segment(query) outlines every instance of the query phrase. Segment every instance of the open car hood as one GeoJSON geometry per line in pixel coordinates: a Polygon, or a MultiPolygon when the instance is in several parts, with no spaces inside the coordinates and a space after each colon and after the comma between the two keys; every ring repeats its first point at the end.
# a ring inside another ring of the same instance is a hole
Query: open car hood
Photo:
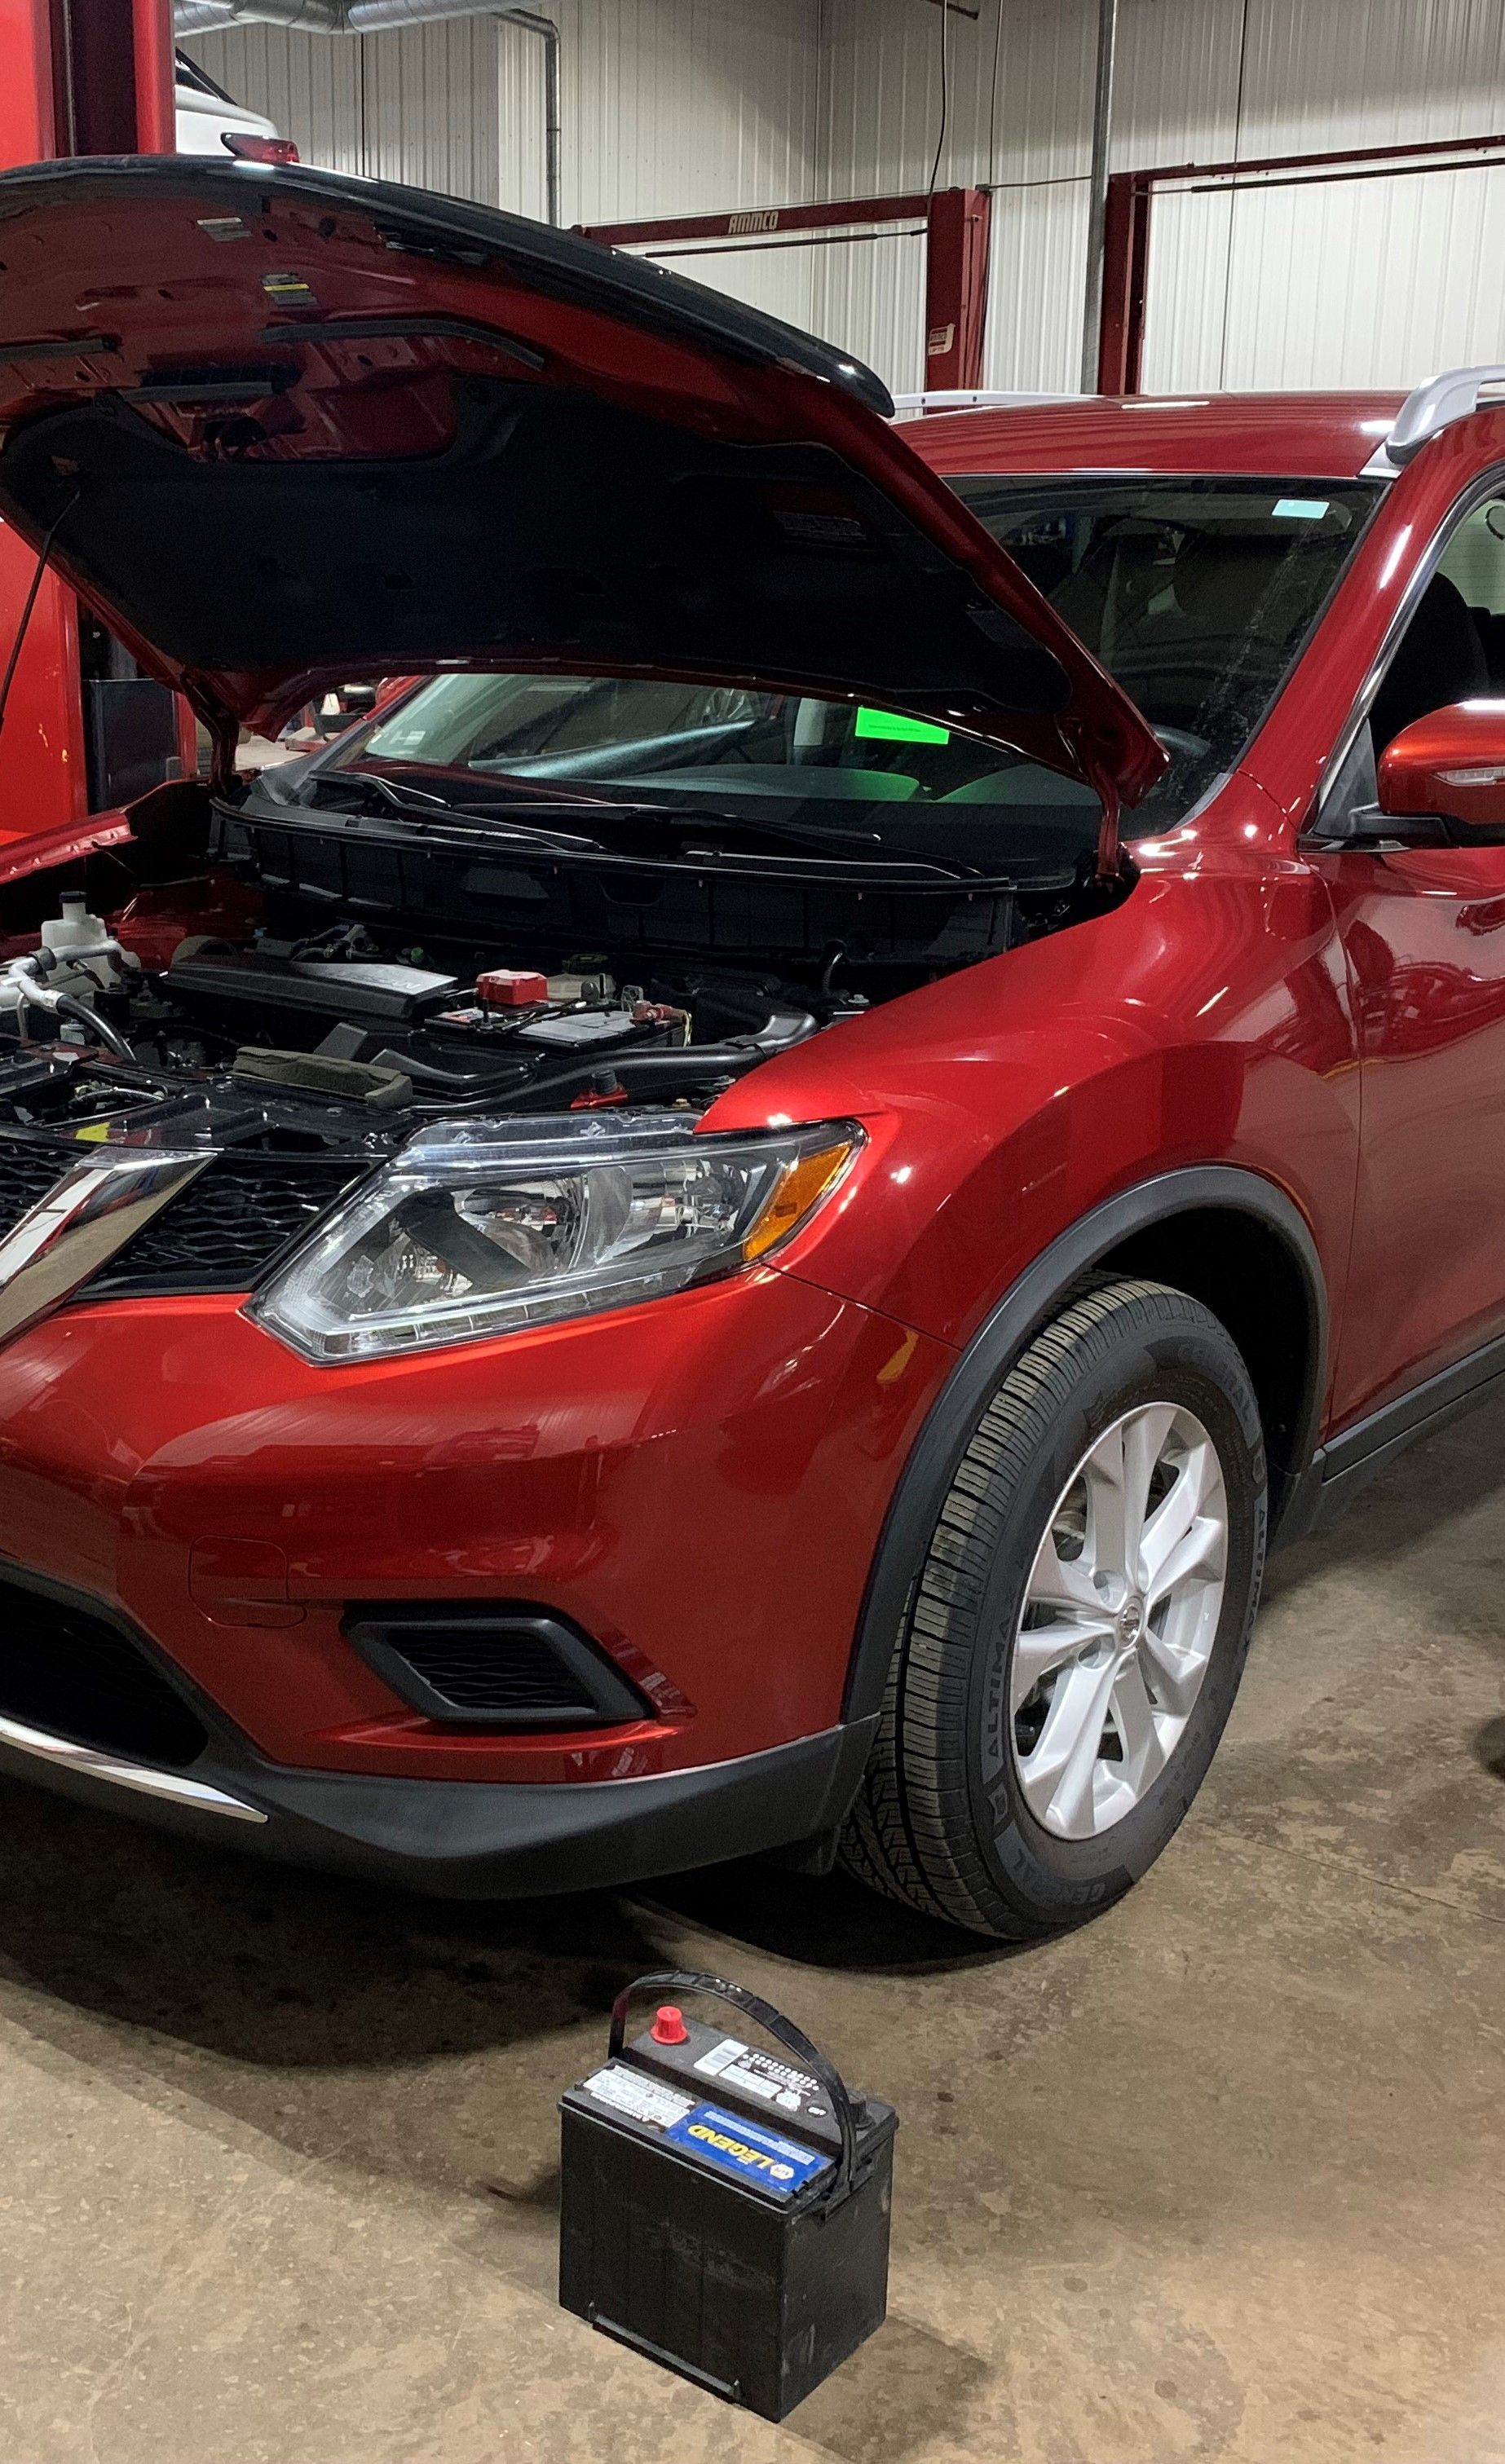
{"type": "Polygon", "coordinates": [[[861,698],[972,729],[1132,803],[1160,776],[1165,759],[1146,721],[973,516],[889,425],[881,381],[827,345],[696,284],[573,234],[451,200],[314,169],[145,157],[76,160],[0,174],[0,516],[40,549],[148,671],[182,690],[229,750],[235,722],[268,732],[331,683],[450,666],[658,675],[861,698]]]}

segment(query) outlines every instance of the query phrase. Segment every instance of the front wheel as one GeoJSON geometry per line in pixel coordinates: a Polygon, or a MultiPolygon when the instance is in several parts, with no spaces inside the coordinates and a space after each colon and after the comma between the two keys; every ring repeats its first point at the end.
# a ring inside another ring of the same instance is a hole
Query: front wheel
{"type": "Polygon", "coordinates": [[[914,1907],[999,1938],[1021,1938],[1072,1925],[1117,1900],[1160,1854],[1184,1815],[1209,1765],[1242,1676],[1262,1577],[1267,1518],[1266,1466],[1257,1407],[1243,1358],[1220,1321],[1190,1296],[1156,1283],[1114,1280],[1081,1291],[1029,1344],[983,1412],[953,1480],[916,1577],[892,1666],[879,1735],[843,1837],[842,1860],[860,1880],[914,1907]]]}

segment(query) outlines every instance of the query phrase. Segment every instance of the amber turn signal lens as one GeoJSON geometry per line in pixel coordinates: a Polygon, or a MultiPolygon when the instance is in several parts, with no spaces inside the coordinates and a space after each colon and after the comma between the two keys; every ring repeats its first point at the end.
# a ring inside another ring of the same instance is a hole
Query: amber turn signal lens
{"type": "Polygon", "coordinates": [[[745,1262],[755,1262],[789,1235],[832,1187],[853,1152],[852,1141],[845,1140],[802,1156],[785,1169],[757,1222],[743,1240],[742,1252],[745,1262]]]}

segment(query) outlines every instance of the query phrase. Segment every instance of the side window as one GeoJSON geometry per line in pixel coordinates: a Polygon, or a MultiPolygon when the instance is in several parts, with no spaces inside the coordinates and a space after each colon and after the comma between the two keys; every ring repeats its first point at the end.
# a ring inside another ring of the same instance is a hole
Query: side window
{"type": "Polygon", "coordinates": [[[1454,584],[1472,611],[1492,618],[1505,617],[1505,495],[1475,508],[1458,527],[1442,560],[1438,570],[1454,584]]]}
{"type": "Polygon", "coordinates": [[[1372,707],[1369,734],[1376,760],[1393,737],[1415,720],[1450,704],[1505,688],[1505,495],[1475,506],[1455,530],[1396,650],[1372,707]]]}
{"type": "Polygon", "coordinates": [[[1430,712],[1479,694],[1505,693],[1505,491],[1474,507],[1454,531],[1393,655],[1372,705],[1367,726],[1361,728],[1323,798],[1320,829],[1341,834],[1344,818],[1376,803],[1378,759],[1395,735],[1430,712]]]}

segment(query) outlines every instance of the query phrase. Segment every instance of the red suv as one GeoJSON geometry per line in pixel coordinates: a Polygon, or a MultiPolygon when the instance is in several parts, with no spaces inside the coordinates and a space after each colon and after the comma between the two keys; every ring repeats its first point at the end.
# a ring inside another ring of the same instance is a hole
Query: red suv
{"type": "Polygon", "coordinates": [[[310,171],[170,162],[59,165],[0,178],[0,515],[55,563],[115,642],[188,695],[213,741],[213,770],[69,836],[12,847],[0,908],[0,1766],[209,1835],[454,1893],[557,1890],[777,1848],[987,1934],[1029,1933],[1104,1906],[1160,1853],[1208,1768],[1247,1652],[1269,1533],[1306,1532],[1406,1441],[1482,1395],[1505,1368],[1505,413],[1476,407],[1485,370],[1411,397],[1055,403],[895,422],[879,381],[829,348],[636,260],[475,208],[310,171]],[[353,676],[419,679],[308,760],[237,780],[234,744],[353,676]]]}

